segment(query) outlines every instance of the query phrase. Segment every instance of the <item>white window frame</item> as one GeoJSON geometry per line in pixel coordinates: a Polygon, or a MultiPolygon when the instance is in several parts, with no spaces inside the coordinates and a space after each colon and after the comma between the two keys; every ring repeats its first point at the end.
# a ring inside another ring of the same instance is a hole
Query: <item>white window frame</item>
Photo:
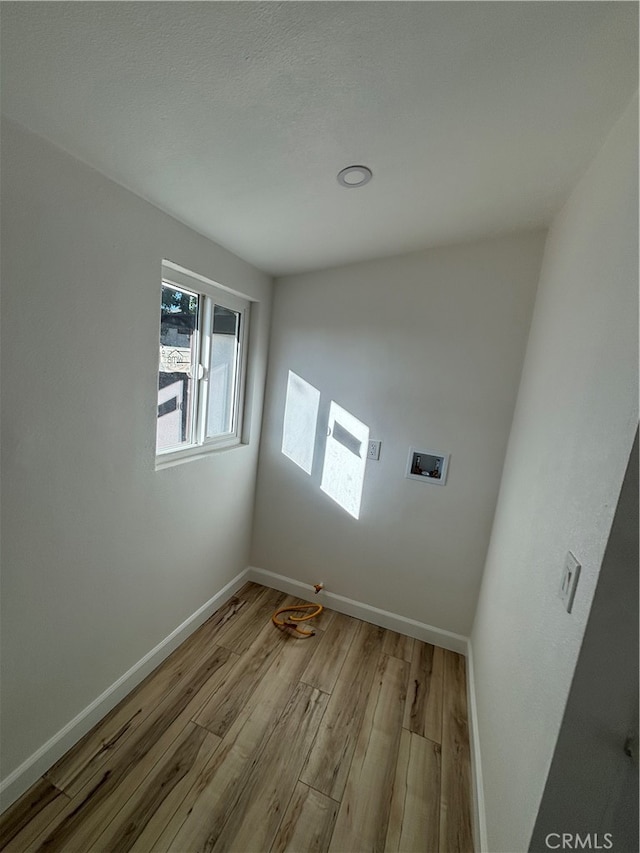
{"type": "Polygon", "coordinates": [[[192,443],[173,448],[158,450],[156,441],[156,469],[168,467],[183,461],[200,457],[215,451],[235,447],[242,444],[245,391],[246,387],[248,331],[251,300],[242,295],[206,278],[166,260],[162,264],[161,293],[163,286],[167,285],[198,296],[200,300],[196,332],[194,390],[192,402],[194,422],[192,443]],[[209,360],[213,311],[215,305],[237,312],[240,316],[240,331],[238,341],[236,385],[234,392],[233,431],[225,435],[213,437],[206,437],[206,423],[209,393],[209,360]]]}

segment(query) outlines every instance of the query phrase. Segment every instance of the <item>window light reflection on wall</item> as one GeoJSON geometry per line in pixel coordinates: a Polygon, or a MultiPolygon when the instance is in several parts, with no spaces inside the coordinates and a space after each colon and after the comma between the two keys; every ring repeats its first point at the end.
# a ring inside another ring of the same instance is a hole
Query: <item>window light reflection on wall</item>
{"type": "Polygon", "coordinates": [[[369,428],[364,424],[332,400],[329,415],[329,433],[327,440],[321,484],[320,488],[354,518],[359,518],[369,436],[369,428]]]}
{"type": "Polygon", "coordinates": [[[309,475],[312,471],[320,393],[317,389],[292,371],[289,371],[284,415],[282,445],[281,452],[309,475]]]}
{"type": "MultiPolygon", "coordinates": [[[[335,402],[331,400],[327,427],[320,433],[321,439],[326,435],[326,441],[320,486],[322,491],[355,519],[359,518],[365,471],[369,436],[369,427],[335,402]]],[[[312,474],[318,431],[318,420],[321,392],[290,369],[288,375],[283,426],[281,452],[307,474],[312,474]]]]}

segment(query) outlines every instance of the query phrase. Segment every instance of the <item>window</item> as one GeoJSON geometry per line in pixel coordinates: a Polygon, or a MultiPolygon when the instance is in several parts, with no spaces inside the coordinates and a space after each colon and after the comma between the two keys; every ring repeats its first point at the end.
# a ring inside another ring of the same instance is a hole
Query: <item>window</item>
{"type": "Polygon", "coordinates": [[[177,457],[196,455],[206,450],[240,444],[244,374],[249,302],[241,297],[165,261],[163,267],[158,384],[156,452],[165,462],[177,457]]]}

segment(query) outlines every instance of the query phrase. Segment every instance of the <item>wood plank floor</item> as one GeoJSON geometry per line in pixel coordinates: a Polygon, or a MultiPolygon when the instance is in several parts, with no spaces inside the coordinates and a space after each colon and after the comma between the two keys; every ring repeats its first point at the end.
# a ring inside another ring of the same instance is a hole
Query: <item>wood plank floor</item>
{"type": "Polygon", "coordinates": [[[370,851],[413,853],[472,853],[470,767],[464,657],[329,610],[315,620],[316,636],[298,640],[272,626],[269,615],[278,607],[301,601],[249,582],[0,817],[0,850],[15,853],[62,851],[66,853],[225,853],[364,853],[370,851]]]}

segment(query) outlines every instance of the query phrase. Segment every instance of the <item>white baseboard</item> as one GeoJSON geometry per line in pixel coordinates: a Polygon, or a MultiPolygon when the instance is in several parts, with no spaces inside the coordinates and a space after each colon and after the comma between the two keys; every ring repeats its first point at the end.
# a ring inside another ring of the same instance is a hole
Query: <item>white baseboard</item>
{"type": "Polygon", "coordinates": [[[15,801],[117,704],[127,695],[173,651],[235,593],[249,578],[246,568],[234,578],[142,658],[19,766],[0,782],[0,813],[15,801]]]}
{"type": "Polygon", "coordinates": [[[334,610],[417,639],[466,655],[468,644],[466,637],[396,614],[378,608],[325,590],[316,595],[311,585],[256,567],[248,567],[247,579],[292,595],[318,602],[334,610]]]}
{"type": "Polygon", "coordinates": [[[474,840],[477,853],[483,853],[488,850],[486,818],[480,744],[476,696],[474,664],[471,640],[469,639],[466,657],[467,665],[467,687],[469,718],[469,731],[471,755],[471,766],[474,806],[474,840]]]}

